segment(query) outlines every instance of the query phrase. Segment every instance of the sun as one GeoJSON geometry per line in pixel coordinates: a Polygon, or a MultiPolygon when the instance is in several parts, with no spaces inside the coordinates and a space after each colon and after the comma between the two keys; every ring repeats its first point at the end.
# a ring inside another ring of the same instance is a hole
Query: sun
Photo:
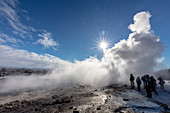
{"type": "Polygon", "coordinates": [[[102,52],[104,53],[110,46],[111,48],[111,43],[112,41],[107,38],[109,37],[105,36],[105,32],[104,32],[100,35],[99,36],[95,42],[95,47],[94,47],[99,53],[102,52]]]}
{"type": "Polygon", "coordinates": [[[104,50],[105,48],[106,50],[108,46],[107,42],[100,42],[100,48],[104,50]]]}

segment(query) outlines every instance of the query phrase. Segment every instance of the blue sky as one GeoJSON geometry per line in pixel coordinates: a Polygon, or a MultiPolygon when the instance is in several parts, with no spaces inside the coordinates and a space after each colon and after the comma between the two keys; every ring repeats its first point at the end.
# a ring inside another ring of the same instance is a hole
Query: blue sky
{"type": "Polygon", "coordinates": [[[37,54],[45,54],[52,55],[61,59],[69,61],[79,60],[83,60],[92,56],[99,56],[97,52],[92,49],[95,45],[95,41],[104,30],[111,41],[112,39],[112,45],[117,44],[120,40],[129,38],[127,37],[131,32],[128,27],[133,21],[133,16],[137,13],[143,11],[148,11],[152,16],[150,20],[151,28],[158,37],[160,37],[160,41],[164,44],[165,48],[162,54],[163,57],[165,57],[164,62],[166,68],[170,68],[170,54],[169,49],[170,37],[169,39],[170,33],[169,31],[170,27],[170,16],[169,9],[170,1],[166,0],[163,1],[159,0],[133,0],[129,1],[125,0],[63,0],[24,0],[12,1],[8,0],[4,1],[2,0],[0,4],[2,7],[0,9],[0,45],[7,46],[19,50],[25,50],[29,52],[33,52],[37,54]]]}

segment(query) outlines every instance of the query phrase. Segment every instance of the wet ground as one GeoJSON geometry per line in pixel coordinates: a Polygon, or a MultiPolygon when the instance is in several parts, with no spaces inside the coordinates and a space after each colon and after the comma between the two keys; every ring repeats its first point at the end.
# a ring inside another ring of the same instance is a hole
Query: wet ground
{"type": "MultiPolygon", "coordinates": [[[[146,112],[144,113],[150,112],[148,113],[163,112],[170,112],[168,107],[170,107],[168,104],[170,100],[164,101],[160,101],[153,93],[153,99],[148,99],[145,95],[145,91],[138,92],[137,90],[133,90],[128,87],[130,86],[125,85],[121,85],[115,84],[105,88],[97,88],[90,86],[85,85],[81,85],[69,87],[62,89],[53,89],[47,90],[37,89],[33,91],[30,89],[28,89],[24,91],[19,91],[21,92],[14,91],[7,93],[1,93],[0,96],[0,112],[6,112],[17,113],[21,112],[36,113],[87,113],[115,113],[113,112],[122,113],[122,112],[129,113],[139,113],[146,112]],[[165,105],[167,105],[168,106],[166,109],[165,105]]],[[[162,97],[159,96],[163,95],[168,95],[169,91],[161,93],[161,91],[157,91],[162,95],[158,96],[160,98],[162,97]]]]}

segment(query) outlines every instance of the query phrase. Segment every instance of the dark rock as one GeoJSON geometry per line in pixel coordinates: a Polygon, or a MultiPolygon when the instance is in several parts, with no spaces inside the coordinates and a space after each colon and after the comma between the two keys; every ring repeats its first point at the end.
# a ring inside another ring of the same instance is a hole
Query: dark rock
{"type": "Polygon", "coordinates": [[[168,109],[168,105],[167,105],[163,103],[158,101],[153,101],[165,109],[168,109]]]}
{"type": "Polygon", "coordinates": [[[108,99],[105,99],[105,103],[108,102],[108,99]]]}
{"type": "Polygon", "coordinates": [[[35,107],[35,111],[38,111],[39,110],[37,106],[35,107]]]}
{"type": "Polygon", "coordinates": [[[122,99],[125,101],[129,101],[129,99],[122,99]]]}
{"type": "Polygon", "coordinates": [[[85,88],[85,86],[81,85],[80,84],[80,88],[85,88]]]}
{"type": "Polygon", "coordinates": [[[79,113],[79,111],[78,110],[74,110],[73,113],[79,113]]]}
{"type": "Polygon", "coordinates": [[[19,103],[19,101],[17,99],[16,101],[12,101],[15,103],[19,103]]]}
{"type": "Polygon", "coordinates": [[[120,110],[127,109],[129,107],[120,107],[115,110],[113,111],[117,113],[118,111],[118,113],[122,113],[122,111],[120,110]]]}
{"type": "Polygon", "coordinates": [[[27,106],[24,104],[22,104],[22,107],[25,108],[27,106]]]}
{"type": "Polygon", "coordinates": [[[127,87],[126,83],[123,87],[127,87]]]}
{"type": "Polygon", "coordinates": [[[61,102],[64,103],[70,103],[71,102],[71,98],[67,97],[63,97],[65,98],[62,98],[61,102]]]}
{"type": "Polygon", "coordinates": [[[164,104],[161,105],[161,107],[165,108],[163,109],[168,109],[168,105],[164,104]]]}
{"type": "Polygon", "coordinates": [[[110,94],[110,91],[105,91],[106,94],[110,94]]]}
{"type": "Polygon", "coordinates": [[[68,108],[71,109],[73,109],[73,107],[68,108]]]}
{"type": "Polygon", "coordinates": [[[58,97],[57,95],[53,95],[52,98],[53,99],[59,98],[58,97]]]}
{"type": "Polygon", "coordinates": [[[100,106],[99,108],[98,106],[97,110],[101,110],[100,106]]]}
{"type": "Polygon", "coordinates": [[[90,95],[93,95],[93,93],[90,93],[90,95]]]}

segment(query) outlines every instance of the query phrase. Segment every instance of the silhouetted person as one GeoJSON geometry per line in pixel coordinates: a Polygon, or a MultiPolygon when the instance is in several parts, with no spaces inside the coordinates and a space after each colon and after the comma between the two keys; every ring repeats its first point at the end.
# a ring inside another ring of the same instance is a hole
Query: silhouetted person
{"type": "Polygon", "coordinates": [[[158,95],[156,91],[156,81],[153,76],[150,77],[151,85],[151,90],[154,91],[155,94],[158,95]]]}
{"type": "Polygon", "coordinates": [[[135,79],[133,75],[134,74],[130,74],[130,79],[131,87],[133,90],[135,86],[134,85],[134,79],[135,79]]]}
{"type": "Polygon", "coordinates": [[[160,76],[158,79],[159,80],[160,88],[164,90],[164,86],[165,82],[160,76]]]}
{"type": "Polygon", "coordinates": [[[139,92],[141,90],[140,87],[141,83],[142,83],[140,78],[138,76],[136,80],[136,81],[138,88],[139,92]]]}
{"type": "Polygon", "coordinates": [[[141,79],[143,82],[144,88],[146,88],[146,75],[145,75],[141,77],[141,79]]]}
{"type": "Polygon", "coordinates": [[[147,96],[145,97],[152,98],[151,87],[151,80],[149,76],[149,75],[144,76],[146,77],[146,90],[147,96]]]}

